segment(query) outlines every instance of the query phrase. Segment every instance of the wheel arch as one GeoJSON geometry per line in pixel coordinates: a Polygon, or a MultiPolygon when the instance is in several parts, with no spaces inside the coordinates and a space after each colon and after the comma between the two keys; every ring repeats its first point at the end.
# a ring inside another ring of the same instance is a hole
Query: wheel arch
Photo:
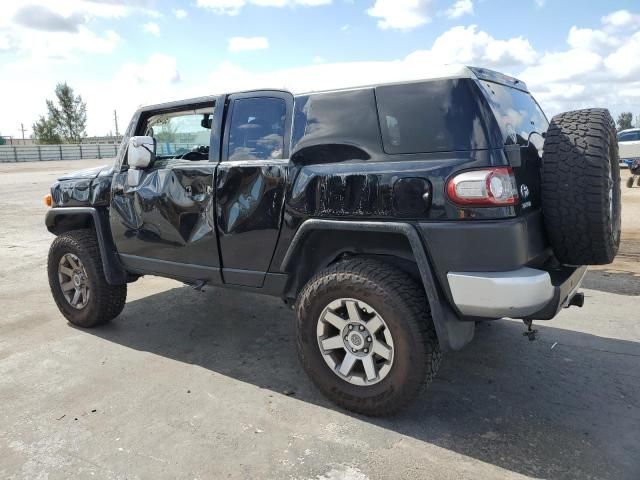
{"type": "Polygon", "coordinates": [[[45,217],[45,225],[50,232],[57,236],[72,230],[85,229],[90,229],[94,230],[97,238],[104,272],[107,282],[112,285],[121,285],[127,283],[127,275],[117,255],[114,243],[111,237],[106,212],[92,207],[65,207],[63,208],[53,208],[48,211],[45,217]]]}
{"type": "Polygon", "coordinates": [[[461,321],[450,307],[443,295],[427,256],[423,241],[417,229],[409,223],[399,222],[346,221],[340,220],[309,219],[300,226],[289,246],[280,266],[280,271],[289,273],[290,279],[286,293],[288,298],[295,298],[306,283],[316,272],[347,256],[359,256],[372,257],[390,264],[406,272],[424,287],[430,306],[441,350],[459,350],[473,338],[475,326],[474,322],[461,321]]]}

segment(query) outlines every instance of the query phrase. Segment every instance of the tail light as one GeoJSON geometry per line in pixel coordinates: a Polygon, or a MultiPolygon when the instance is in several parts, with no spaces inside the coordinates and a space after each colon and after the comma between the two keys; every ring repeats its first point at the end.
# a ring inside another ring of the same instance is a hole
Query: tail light
{"type": "Polygon", "coordinates": [[[518,193],[517,186],[513,172],[510,167],[500,167],[467,171],[456,175],[447,182],[447,195],[452,202],[462,206],[505,206],[518,204],[518,193]]]}

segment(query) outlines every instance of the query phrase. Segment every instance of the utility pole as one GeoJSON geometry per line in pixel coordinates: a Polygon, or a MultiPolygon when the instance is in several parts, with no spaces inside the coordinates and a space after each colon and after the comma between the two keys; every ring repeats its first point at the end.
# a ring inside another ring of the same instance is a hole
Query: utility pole
{"type": "Polygon", "coordinates": [[[25,139],[25,132],[28,131],[24,128],[24,124],[22,122],[21,125],[21,129],[23,142],[25,139]]]}
{"type": "Polygon", "coordinates": [[[118,121],[117,112],[114,108],[114,114],[115,130],[115,134],[117,138],[119,136],[118,121]]]}

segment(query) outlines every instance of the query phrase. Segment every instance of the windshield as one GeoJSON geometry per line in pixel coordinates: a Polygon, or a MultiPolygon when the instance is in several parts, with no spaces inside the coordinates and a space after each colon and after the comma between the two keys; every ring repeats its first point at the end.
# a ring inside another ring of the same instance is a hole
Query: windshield
{"type": "Polygon", "coordinates": [[[152,136],[156,139],[156,154],[161,157],[182,155],[195,150],[209,148],[211,131],[210,128],[210,114],[196,113],[192,111],[188,113],[170,114],[158,115],[150,118],[147,124],[147,135],[152,136]]]}
{"type": "Polygon", "coordinates": [[[544,140],[541,135],[546,132],[549,124],[544,114],[534,99],[529,93],[499,84],[486,81],[478,81],[481,86],[490,105],[502,132],[505,145],[514,144],[525,145],[530,141],[539,149],[543,147],[544,140]],[[531,135],[535,132],[540,135],[531,135]]]}

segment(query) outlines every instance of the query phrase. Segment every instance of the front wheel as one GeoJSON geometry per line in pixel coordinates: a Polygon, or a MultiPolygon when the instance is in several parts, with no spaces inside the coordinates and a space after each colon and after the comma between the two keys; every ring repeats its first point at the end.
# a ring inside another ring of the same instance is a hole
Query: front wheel
{"type": "Polygon", "coordinates": [[[88,328],[109,322],[121,312],[125,305],[127,289],[126,285],[110,285],[105,279],[97,238],[92,230],[84,229],[66,232],[57,237],[51,245],[48,258],[48,275],[51,292],[60,311],[70,323],[82,327],[88,328]]]}
{"type": "Polygon", "coordinates": [[[627,188],[632,188],[634,183],[634,178],[632,175],[629,179],[628,177],[626,184],[627,188]]]}
{"type": "Polygon", "coordinates": [[[402,271],[384,263],[368,259],[352,259],[334,264],[311,279],[304,288],[297,302],[297,340],[299,357],[304,368],[314,383],[331,400],[349,410],[371,416],[380,416],[394,413],[414,398],[421,388],[434,378],[440,363],[441,355],[427,300],[423,288],[402,271]]]}

